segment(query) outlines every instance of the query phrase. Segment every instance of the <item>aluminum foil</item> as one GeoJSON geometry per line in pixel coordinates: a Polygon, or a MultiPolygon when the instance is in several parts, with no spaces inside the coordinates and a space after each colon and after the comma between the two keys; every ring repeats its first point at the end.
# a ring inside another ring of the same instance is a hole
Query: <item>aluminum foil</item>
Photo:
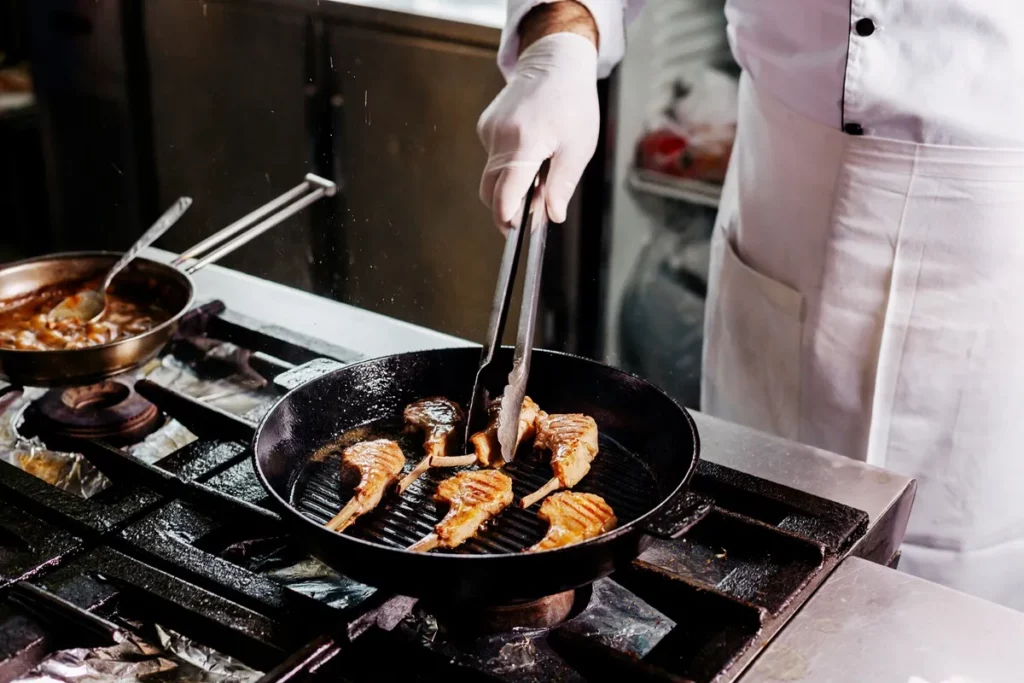
{"type": "Polygon", "coordinates": [[[360,603],[375,592],[374,588],[355,581],[342,575],[316,559],[304,554],[288,537],[250,539],[230,545],[220,553],[222,557],[252,572],[263,575],[285,587],[339,609],[350,607],[360,603]]]}
{"type": "MultiPolygon", "coordinates": [[[[434,651],[442,653],[457,663],[477,669],[514,683],[529,683],[556,680],[566,683],[584,681],[546,642],[547,629],[518,628],[505,633],[483,636],[469,640],[454,638],[432,615],[417,607],[399,626],[396,632],[434,651]]],[[[612,580],[602,579],[592,585],[591,598],[585,610],[557,628],[585,634],[623,652],[642,658],[675,626],[674,622],[612,580]]]]}
{"type": "MultiPolygon", "coordinates": [[[[273,395],[261,390],[264,383],[253,382],[252,376],[240,373],[220,378],[204,377],[191,366],[171,356],[167,355],[142,368],[143,376],[157,383],[236,415],[241,415],[259,407],[269,405],[273,400],[273,395]]],[[[224,342],[209,353],[210,358],[228,357],[236,351],[238,347],[224,342]]]]}
{"type": "Polygon", "coordinates": [[[565,624],[561,628],[588,635],[617,650],[643,658],[675,627],[675,623],[656,609],[611,579],[604,579],[593,584],[591,599],[586,610],[565,624]]]}
{"type": "Polygon", "coordinates": [[[29,473],[52,485],[85,498],[92,496],[109,486],[111,482],[79,454],[48,450],[38,438],[25,438],[18,431],[18,426],[22,423],[24,412],[31,402],[45,394],[46,389],[26,388],[20,397],[14,400],[0,417],[0,460],[29,473]]]}
{"type": "Polygon", "coordinates": [[[343,609],[360,603],[376,591],[375,589],[347,578],[313,558],[309,557],[293,565],[264,572],[265,575],[282,585],[295,591],[323,602],[337,609],[343,609]]]}
{"type": "Polygon", "coordinates": [[[154,625],[154,638],[158,646],[132,633],[122,642],[112,646],[92,649],[76,648],[55,652],[26,675],[16,679],[13,683],[114,683],[120,681],[146,681],[204,683],[247,683],[258,679],[262,674],[229,657],[197,643],[171,630],[154,625]]]}
{"type": "Polygon", "coordinates": [[[396,629],[397,633],[429,649],[449,657],[453,663],[486,672],[493,676],[515,683],[539,683],[555,680],[565,683],[586,683],[583,679],[555,654],[545,641],[546,629],[517,628],[508,632],[482,636],[468,640],[455,637],[439,624],[435,617],[418,606],[396,629]]]}
{"type": "MultiPolygon", "coordinates": [[[[32,402],[45,394],[45,389],[27,388],[0,416],[0,460],[27,472],[56,487],[83,498],[89,498],[109,487],[112,482],[79,454],[50,450],[37,438],[24,438],[17,429],[23,422],[24,411],[32,402]]],[[[273,401],[273,395],[261,390],[262,386],[250,376],[242,373],[214,379],[204,377],[190,365],[169,355],[155,360],[138,370],[119,379],[130,384],[139,379],[145,378],[233,414],[244,415],[268,409],[273,401]]],[[[141,442],[125,447],[125,451],[142,460],[153,463],[194,441],[197,437],[175,420],[168,420],[164,425],[141,442]]],[[[210,352],[210,356],[229,356],[238,348],[225,342],[210,352]]]]}

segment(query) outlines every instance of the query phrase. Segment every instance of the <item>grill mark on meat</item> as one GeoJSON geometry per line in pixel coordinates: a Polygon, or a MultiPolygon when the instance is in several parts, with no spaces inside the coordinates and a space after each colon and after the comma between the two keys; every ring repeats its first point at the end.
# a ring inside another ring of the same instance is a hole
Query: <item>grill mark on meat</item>
{"type": "Polygon", "coordinates": [[[325,525],[329,528],[340,532],[347,528],[360,516],[374,509],[380,502],[386,489],[392,485],[405,466],[405,458],[400,447],[395,441],[384,439],[356,443],[342,452],[342,482],[355,482],[354,494],[338,514],[325,525]]]}
{"type": "Polygon", "coordinates": [[[542,540],[526,551],[533,552],[568,546],[593,538],[614,528],[617,522],[614,512],[604,499],[594,494],[575,492],[560,492],[552,495],[543,502],[538,516],[549,523],[549,529],[542,540]]]}
{"type": "Polygon", "coordinates": [[[435,527],[434,532],[412,546],[410,550],[424,552],[437,547],[456,548],[477,533],[487,522],[511,504],[513,497],[511,478],[498,470],[474,470],[461,472],[440,483],[434,497],[436,501],[449,503],[449,509],[446,515],[435,527]]]}
{"type": "Polygon", "coordinates": [[[555,476],[542,487],[522,500],[520,505],[526,508],[559,488],[572,488],[589,472],[591,463],[598,453],[598,431],[596,423],[590,416],[579,414],[547,414],[541,410],[536,421],[536,429],[535,448],[551,451],[551,467],[555,476]]]}

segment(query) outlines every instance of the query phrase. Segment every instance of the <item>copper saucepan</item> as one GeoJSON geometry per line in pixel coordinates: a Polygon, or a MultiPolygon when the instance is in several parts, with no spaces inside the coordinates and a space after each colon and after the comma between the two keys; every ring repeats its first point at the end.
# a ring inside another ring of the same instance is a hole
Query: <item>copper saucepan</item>
{"type": "MultiPolygon", "coordinates": [[[[136,258],[114,281],[114,289],[124,291],[131,300],[158,302],[161,308],[172,313],[170,318],[142,334],[103,345],[67,350],[22,350],[0,349],[0,379],[16,386],[73,386],[92,383],[135,368],[156,356],[175,333],[180,319],[189,309],[196,294],[191,275],[207,265],[214,262],[325,196],[334,196],[336,184],[309,173],[302,183],[184,252],[169,265],[143,258],[136,258]]],[[[51,254],[0,267],[0,301],[23,297],[52,286],[89,279],[106,272],[121,255],[117,252],[94,251],[51,254]]]]}

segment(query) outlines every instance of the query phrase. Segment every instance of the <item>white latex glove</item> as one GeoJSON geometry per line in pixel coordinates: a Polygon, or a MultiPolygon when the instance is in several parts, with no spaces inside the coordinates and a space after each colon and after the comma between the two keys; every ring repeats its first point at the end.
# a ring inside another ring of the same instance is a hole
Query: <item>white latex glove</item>
{"type": "Polygon", "coordinates": [[[523,51],[507,84],[482,114],[477,126],[478,135],[489,156],[481,181],[480,199],[493,210],[495,224],[504,229],[517,219],[527,191],[544,160],[552,159],[545,192],[549,219],[557,223],[564,222],[568,203],[597,144],[600,118],[596,84],[598,56],[597,49],[588,38],[574,33],[557,33],[542,37],[523,51]]]}

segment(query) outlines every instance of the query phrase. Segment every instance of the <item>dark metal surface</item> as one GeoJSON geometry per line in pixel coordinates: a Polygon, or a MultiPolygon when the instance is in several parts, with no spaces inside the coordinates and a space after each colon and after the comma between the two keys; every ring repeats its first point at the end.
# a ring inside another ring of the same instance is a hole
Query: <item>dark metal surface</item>
{"type": "MultiPolygon", "coordinates": [[[[259,481],[246,439],[253,419],[227,416],[171,391],[156,389],[150,393],[164,409],[202,431],[200,439],[149,466],[101,443],[81,449],[116,480],[111,488],[85,501],[0,462],[0,597],[11,583],[25,580],[109,622],[152,620],[268,673],[267,681],[312,680],[376,683],[385,670],[395,680],[583,683],[608,679],[708,683],[735,681],[848,552],[886,553],[895,540],[865,536],[865,513],[705,461],[698,462],[680,513],[714,502],[711,509],[677,541],[653,540],[639,559],[624,551],[614,574],[578,591],[570,619],[553,629],[527,628],[488,635],[455,629],[466,607],[442,593],[433,601],[394,596],[337,573],[309,558],[296,526],[268,508],[283,510],[259,481]]],[[[221,339],[225,328],[254,353],[275,345],[274,356],[303,362],[264,387],[270,394],[337,376],[337,360],[311,360],[315,352],[266,334],[266,327],[223,318],[215,305],[183,318],[182,333],[221,339]]],[[[0,602],[0,682],[25,671],[57,647],[82,645],[91,629],[69,617],[63,630],[27,616],[16,604],[0,602]]],[[[484,566],[492,559],[521,559],[521,553],[492,557],[457,553],[425,558],[429,564],[411,568],[392,559],[371,566],[381,577],[390,570],[407,571],[409,582],[456,584],[475,574],[494,578],[484,566]],[[433,570],[433,563],[449,559],[469,569],[433,570]]],[[[625,452],[604,442],[593,471],[579,486],[618,486],[619,469],[641,435],[631,433],[621,406],[602,403],[598,421],[625,452]]],[[[375,362],[349,368],[357,378],[327,396],[334,411],[317,410],[326,434],[343,429],[346,406],[381,386],[381,374],[365,370],[375,362]]],[[[586,400],[639,402],[643,385],[627,387],[635,393],[622,397],[599,382],[583,383],[569,373],[564,400],[586,400]]],[[[681,466],[677,442],[658,450],[664,460],[648,462],[652,481],[664,496],[657,472],[681,466]]],[[[515,580],[538,573],[567,574],[591,559],[587,555],[546,567],[518,568],[515,580]]],[[[451,381],[465,392],[479,356],[475,349],[463,349],[464,357],[451,381]]],[[[311,425],[300,410],[286,414],[287,438],[303,438],[311,425]]],[[[399,413],[405,396],[377,397],[372,406],[383,416],[399,413]]],[[[898,504],[877,525],[899,534],[906,510],[898,504]]],[[[525,451],[512,466],[541,479],[543,472],[525,451]]],[[[528,541],[539,529],[512,526],[503,542],[528,541]]],[[[651,518],[647,527],[669,536],[672,524],[651,518]]],[[[359,540],[352,537],[346,550],[365,563],[359,540]]],[[[400,375],[424,372],[421,366],[391,369],[400,375]]],[[[553,410],[569,408],[548,394],[553,410]]],[[[409,534],[391,522],[388,533],[409,534]]],[[[432,520],[441,511],[426,501],[432,520]]]]}
{"type": "MultiPolygon", "coordinates": [[[[190,338],[206,338],[229,342],[257,354],[275,359],[279,362],[296,366],[314,361],[320,363],[331,360],[344,364],[361,360],[366,357],[351,350],[316,339],[309,338],[282,327],[228,310],[218,299],[197,304],[181,320],[179,336],[190,338]]],[[[175,351],[173,344],[170,350],[175,351]]]]}
{"type": "Polygon", "coordinates": [[[44,627],[21,612],[0,603],[0,630],[4,636],[0,641],[0,681],[6,683],[13,680],[28,671],[47,655],[50,645],[49,639],[44,627]]]}
{"type": "Polygon", "coordinates": [[[853,542],[862,538],[867,531],[868,517],[863,511],[707,461],[701,461],[693,479],[692,489],[715,500],[716,505],[759,522],[822,544],[838,554],[849,551],[853,542]]]}
{"type": "Polygon", "coordinates": [[[229,310],[215,316],[208,316],[208,334],[212,337],[237,344],[241,347],[258,350],[281,360],[297,365],[316,360],[331,359],[343,363],[351,363],[366,358],[362,354],[316,339],[305,337],[283,327],[252,319],[229,310]]]}
{"type": "Polygon", "coordinates": [[[120,626],[77,605],[28,582],[21,582],[11,587],[7,598],[22,608],[37,620],[45,621],[51,627],[62,629],[72,628],[85,631],[93,635],[102,642],[105,640],[111,643],[119,641],[124,635],[120,626]]]}
{"type": "Polygon", "coordinates": [[[114,486],[86,499],[59,489],[24,471],[0,462],[0,500],[22,507],[47,522],[88,538],[120,528],[123,524],[157,505],[161,497],[147,488],[137,486],[114,486]]]}
{"type": "MultiPolygon", "coordinates": [[[[321,525],[341,503],[334,480],[323,478],[337,467],[312,462],[314,454],[344,432],[375,420],[393,419],[407,403],[425,396],[440,395],[463,401],[477,367],[478,351],[469,347],[402,354],[351,365],[308,382],[286,395],[263,420],[253,444],[256,471],[286,520],[320,560],[357,580],[404,595],[444,595],[456,600],[484,599],[497,602],[533,599],[590,583],[634,559],[650,543],[642,522],[657,518],[675,495],[683,493],[697,462],[699,445],[690,415],[651,384],[590,360],[544,351],[534,353],[534,381],[528,388],[531,397],[550,412],[584,412],[596,419],[610,453],[595,459],[594,472],[580,484],[610,496],[624,522],[613,531],[580,544],[541,553],[521,553],[528,540],[540,538],[540,528],[530,514],[507,509],[481,538],[466,546],[470,553],[412,553],[401,548],[426,532],[439,517],[437,508],[427,502],[423,483],[409,499],[389,499],[375,519],[371,514],[349,534],[337,534],[321,525]]],[[[545,481],[543,466],[525,466],[519,487],[545,481]]],[[[673,514],[696,521],[690,510],[672,509],[673,514]]],[[[508,362],[511,349],[500,349],[497,362],[508,362]]]]}
{"type": "Polygon", "coordinates": [[[322,635],[296,651],[257,681],[257,683],[287,683],[291,681],[301,681],[310,673],[314,672],[326,663],[340,654],[341,646],[329,635],[322,635]]]}
{"type": "Polygon", "coordinates": [[[241,417],[232,414],[213,406],[203,404],[193,398],[170,390],[163,386],[148,380],[140,380],[135,383],[135,390],[142,396],[173,416],[197,436],[208,438],[222,438],[232,440],[250,440],[255,432],[255,425],[241,417]]]}
{"type": "MultiPolygon", "coordinates": [[[[864,537],[868,522],[867,513],[702,460],[691,482],[691,491],[714,498],[715,508],[677,543],[657,542],[627,569],[615,574],[615,578],[639,597],[651,601],[677,625],[645,658],[645,662],[695,681],[733,680],[777,634],[844,557],[864,537]],[[702,615],[701,620],[692,620],[693,613],[702,615]]],[[[615,658],[615,653],[594,654],[592,646],[588,651],[599,661],[604,657],[615,658]]]]}
{"type": "Polygon", "coordinates": [[[178,497],[205,505],[213,509],[244,516],[252,523],[278,522],[279,517],[273,512],[222,493],[196,481],[184,481],[161,468],[144,462],[101,442],[83,442],[80,446],[81,453],[108,477],[123,486],[144,486],[173,497],[178,497]]]}
{"type": "Polygon", "coordinates": [[[103,439],[114,444],[130,444],[141,440],[161,426],[164,419],[155,406],[138,394],[127,384],[114,380],[105,380],[97,384],[63,389],[53,389],[31,404],[25,412],[25,423],[18,429],[21,434],[29,437],[37,435],[53,448],[67,445],[71,451],[76,439],[103,439]]]}
{"type": "Polygon", "coordinates": [[[205,589],[110,548],[99,548],[39,580],[39,586],[81,607],[108,617],[115,614],[122,618],[151,620],[158,614],[161,625],[186,633],[201,633],[205,644],[240,659],[257,668],[268,669],[281,660],[286,652],[298,647],[312,636],[317,624],[297,621],[284,624],[205,589]]]}
{"type": "Polygon", "coordinates": [[[60,527],[52,525],[17,507],[6,498],[0,508],[0,591],[12,583],[29,578],[57,566],[84,547],[83,541],[60,527]]]}
{"type": "Polygon", "coordinates": [[[627,680],[631,683],[693,683],[692,679],[682,677],[648,664],[634,657],[602,644],[584,635],[567,630],[556,630],[551,633],[548,640],[554,650],[589,680],[627,680]]]}

